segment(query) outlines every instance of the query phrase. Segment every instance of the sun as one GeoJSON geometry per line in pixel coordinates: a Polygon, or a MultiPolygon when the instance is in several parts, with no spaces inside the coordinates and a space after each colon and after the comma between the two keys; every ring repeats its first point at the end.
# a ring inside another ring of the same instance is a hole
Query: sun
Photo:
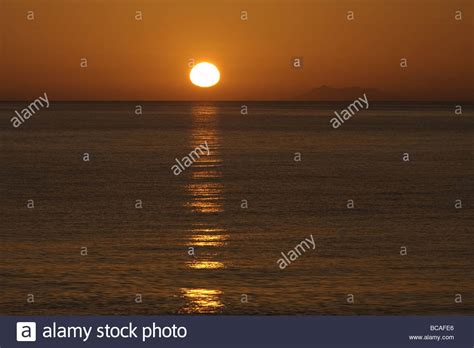
{"type": "Polygon", "coordinates": [[[210,87],[215,85],[219,82],[220,78],[220,73],[216,66],[210,63],[206,62],[201,62],[193,67],[190,73],[190,79],[193,84],[197,86],[205,88],[210,87]]]}

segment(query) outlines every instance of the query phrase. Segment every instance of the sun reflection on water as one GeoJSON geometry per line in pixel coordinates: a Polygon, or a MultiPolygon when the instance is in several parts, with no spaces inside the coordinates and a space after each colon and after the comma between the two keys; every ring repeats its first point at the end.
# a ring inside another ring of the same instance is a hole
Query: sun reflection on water
{"type": "Polygon", "coordinates": [[[192,289],[188,288],[181,288],[182,296],[186,302],[186,306],[181,309],[181,312],[188,313],[214,313],[218,312],[223,309],[224,306],[220,298],[223,293],[219,290],[214,289],[196,288],[192,289]]]}
{"type": "Polygon", "coordinates": [[[203,213],[217,213],[223,211],[222,204],[222,199],[223,185],[220,183],[209,183],[201,183],[189,184],[187,187],[190,193],[191,201],[186,203],[186,206],[191,207],[194,212],[203,213]]]}
{"type": "Polygon", "coordinates": [[[222,262],[216,261],[208,261],[194,260],[187,263],[188,266],[193,269],[219,269],[224,268],[224,264],[222,262]]]}
{"type": "Polygon", "coordinates": [[[228,235],[215,234],[196,234],[191,236],[190,235],[190,240],[188,244],[186,245],[191,246],[208,246],[221,247],[225,245],[225,241],[228,239],[228,235]]]}
{"type": "MultiPolygon", "coordinates": [[[[188,199],[183,205],[193,213],[193,222],[186,237],[185,245],[189,247],[199,247],[199,252],[189,260],[185,262],[187,268],[191,271],[205,274],[225,269],[225,263],[219,259],[220,250],[226,246],[230,237],[225,229],[218,225],[216,221],[220,213],[224,212],[224,186],[222,180],[222,160],[220,156],[220,137],[217,125],[217,117],[218,108],[213,105],[194,105],[192,110],[193,118],[193,127],[190,142],[190,148],[194,149],[207,142],[209,149],[209,155],[204,155],[197,159],[189,169],[189,180],[185,187],[188,194],[188,199]]],[[[211,313],[218,312],[225,307],[221,300],[222,291],[215,289],[201,288],[202,283],[194,288],[189,287],[181,289],[185,303],[181,310],[186,313],[211,313]]]]}

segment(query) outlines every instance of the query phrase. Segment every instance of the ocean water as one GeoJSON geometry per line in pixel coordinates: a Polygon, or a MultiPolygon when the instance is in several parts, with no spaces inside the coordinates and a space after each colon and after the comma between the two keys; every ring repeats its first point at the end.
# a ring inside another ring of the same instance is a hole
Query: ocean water
{"type": "Polygon", "coordinates": [[[454,105],[428,104],[377,104],[355,115],[336,130],[330,126],[329,119],[348,103],[248,103],[248,115],[240,115],[241,103],[143,103],[143,115],[134,115],[135,103],[52,103],[49,110],[40,110],[18,129],[11,127],[10,118],[27,103],[0,103],[1,170],[0,289],[0,314],[248,314],[397,315],[474,314],[473,160],[473,105],[465,105],[462,117],[454,114],[454,105]],[[211,150],[176,177],[170,168],[179,160],[206,141],[211,150]],[[312,234],[316,250],[307,250],[282,271],[277,260],[312,234]],[[27,209],[28,199],[34,199],[34,209],[27,209]],[[457,199],[462,200],[462,209],[454,208],[457,199]],[[410,162],[402,161],[403,153],[409,153],[410,162]],[[347,209],[348,200],[354,200],[354,209],[347,209]],[[34,294],[34,303],[27,303],[28,294],[34,294]],[[455,303],[456,294],[462,295],[462,303],[455,303]],[[137,200],[142,200],[142,209],[135,208],[137,200]],[[401,247],[406,247],[407,256],[400,255],[401,247]],[[295,153],[301,153],[301,161],[295,161],[295,153]],[[355,303],[346,301],[351,293],[355,303]],[[91,161],[82,160],[87,152],[91,161]]]}

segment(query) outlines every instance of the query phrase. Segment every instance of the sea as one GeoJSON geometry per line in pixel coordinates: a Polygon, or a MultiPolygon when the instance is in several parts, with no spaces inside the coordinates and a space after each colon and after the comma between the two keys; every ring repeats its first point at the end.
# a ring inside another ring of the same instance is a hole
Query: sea
{"type": "Polygon", "coordinates": [[[39,110],[16,129],[9,120],[30,102],[1,102],[0,107],[0,315],[160,315],[164,314],[295,315],[472,315],[474,311],[474,174],[473,157],[474,105],[465,103],[372,103],[367,110],[361,110],[334,130],[329,120],[350,103],[255,102],[52,102],[49,108],[39,110]],[[200,145],[208,143],[209,153],[196,156],[177,176],[171,168],[200,145]],[[306,238],[313,238],[316,247],[300,251],[283,270],[278,264],[306,238]],[[456,104],[462,104],[462,114],[456,113],[456,104]]]}

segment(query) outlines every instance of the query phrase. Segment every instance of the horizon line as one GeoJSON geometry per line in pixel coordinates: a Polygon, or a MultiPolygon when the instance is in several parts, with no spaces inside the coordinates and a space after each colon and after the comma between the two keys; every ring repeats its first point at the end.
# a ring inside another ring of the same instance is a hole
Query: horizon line
{"type": "MultiPolygon", "coordinates": [[[[182,100],[174,99],[168,100],[154,99],[156,100],[148,99],[128,99],[124,100],[112,99],[108,100],[104,99],[103,100],[87,99],[83,100],[61,99],[49,99],[50,102],[65,103],[124,103],[141,102],[148,103],[146,102],[161,103],[194,103],[198,102],[209,103],[215,102],[232,103],[250,102],[287,103],[329,103],[352,102],[354,101],[350,99],[320,100],[288,99],[278,99],[274,100],[270,99],[257,99],[253,100],[249,99],[229,100],[182,100]]],[[[474,100],[457,100],[453,99],[441,100],[413,100],[373,99],[372,102],[381,103],[447,103],[451,102],[474,103],[474,100]]],[[[25,100],[13,99],[15,100],[0,100],[0,103],[7,103],[32,102],[31,99],[25,100]]]]}

